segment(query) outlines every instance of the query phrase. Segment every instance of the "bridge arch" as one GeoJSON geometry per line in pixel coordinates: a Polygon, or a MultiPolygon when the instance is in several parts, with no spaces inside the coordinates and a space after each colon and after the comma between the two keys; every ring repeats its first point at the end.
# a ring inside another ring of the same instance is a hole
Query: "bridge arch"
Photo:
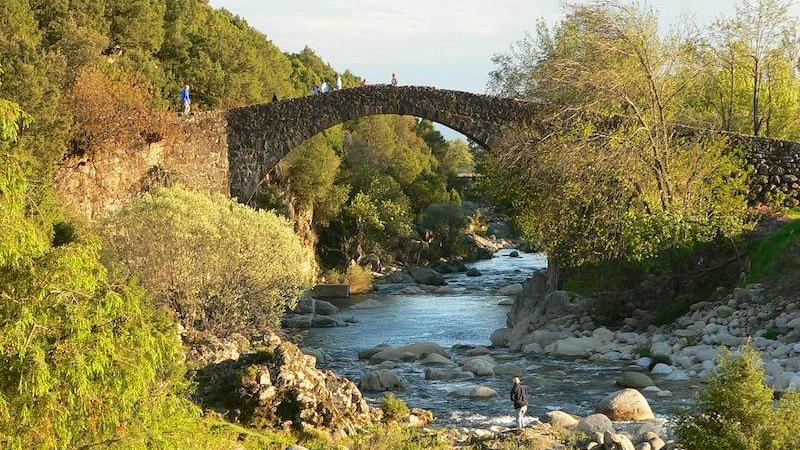
{"type": "Polygon", "coordinates": [[[317,134],[333,126],[366,116],[387,114],[408,115],[430,120],[456,130],[484,147],[489,147],[506,125],[530,122],[536,110],[536,103],[452,90],[442,90],[429,87],[376,85],[340,90],[329,93],[231,109],[227,112],[229,177],[231,195],[247,202],[256,191],[265,174],[293,149],[317,134]]]}

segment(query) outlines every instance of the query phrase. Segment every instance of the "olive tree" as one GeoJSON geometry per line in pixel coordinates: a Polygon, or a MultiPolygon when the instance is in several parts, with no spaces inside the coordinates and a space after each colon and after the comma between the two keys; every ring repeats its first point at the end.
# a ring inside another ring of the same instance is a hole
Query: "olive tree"
{"type": "Polygon", "coordinates": [[[286,308],[293,307],[302,292],[316,275],[312,251],[302,245],[290,222],[269,211],[256,211],[219,194],[207,195],[177,187],[158,191],[152,195],[147,195],[113,215],[105,224],[103,233],[107,240],[110,260],[126,274],[138,277],[154,296],[157,303],[170,308],[185,327],[207,331],[223,336],[236,332],[266,326],[275,326],[286,308]]]}

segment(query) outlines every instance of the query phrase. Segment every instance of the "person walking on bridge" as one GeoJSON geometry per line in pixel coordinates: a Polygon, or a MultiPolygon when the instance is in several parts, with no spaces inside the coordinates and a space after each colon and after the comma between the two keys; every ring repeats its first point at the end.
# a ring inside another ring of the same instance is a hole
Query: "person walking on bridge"
{"type": "Polygon", "coordinates": [[[391,83],[392,86],[397,87],[399,84],[396,74],[396,73],[393,72],[392,74],[391,83]]]}
{"type": "Polygon", "coordinates": [[[340,75],[337,75],[336,84],[336,90],[341,90],[342,88],[342,79],[340,75]]]}
{"type": "Polygon", "coordinates": [[[519,377],[513,377],[513,385],[510,394],[510,398],[517,413],[517,428],[521,430],[523,427],[523,419],[527,410],[528,402],[528,393],[526,385],[522,385],[519,377]]]}
{"type": "Polygon", "coordinates": [[[186,84],[181,92],[181,98],[183,106],[183,114],[187,117],[190,113],[191,108],[190,89],[190,85],[186,84]]]}

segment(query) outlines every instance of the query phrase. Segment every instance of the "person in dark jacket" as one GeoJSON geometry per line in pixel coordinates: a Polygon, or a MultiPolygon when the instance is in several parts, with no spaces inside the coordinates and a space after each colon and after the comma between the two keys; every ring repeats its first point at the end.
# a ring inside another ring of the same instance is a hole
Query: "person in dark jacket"
{"type": "Polygon", "coordinates": [[[523,419],[527,410],[528,402],[528,394],[527,387],[521,384],[519,377],[513,377],[513,385],[510,394],[510,399],[513,403],[513,405],[517,412],[517,425],[518,429],[523,429],[523,419]]]}

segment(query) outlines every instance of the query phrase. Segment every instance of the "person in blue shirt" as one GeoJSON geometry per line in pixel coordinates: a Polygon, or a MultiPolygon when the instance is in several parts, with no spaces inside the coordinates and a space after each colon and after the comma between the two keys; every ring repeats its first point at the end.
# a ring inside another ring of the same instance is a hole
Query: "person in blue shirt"
{"type": "Polygon", "coordinates": [[[190,114],[191,106],[190,91],[190,87],[187,83],[181,92],[181,98],[183,105],[183,114],[188,116],[190,114]]]}

